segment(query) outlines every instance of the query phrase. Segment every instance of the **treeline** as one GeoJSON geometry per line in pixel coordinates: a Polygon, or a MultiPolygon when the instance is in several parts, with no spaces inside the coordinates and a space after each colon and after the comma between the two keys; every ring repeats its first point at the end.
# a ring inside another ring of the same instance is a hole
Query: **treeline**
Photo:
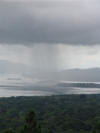
{"type": "MultiPolygon", "coordinates": [[[[27,121],[26,116],[29,116],[30,113],[28,113],[29,111],[34,109],[36,113],[36,117],[32,117],[32,114],[30,118],[31,119],[35,118],[34,120],[38,121],[36,125],[38,131],[36,132],[35,130],[35,133],[39,132],[44,133],[96,133],[100,132],[100,95],[65,95],[63,96],[58,96],[38,97],[21,97],[1,98],[0,101],[0,133],[4,132],[5,133],[11,133],[9,132],[16,133],[27,133],[25,129],[27,129],[25,125],[27,125],[27,121]]],[[[28,131],[28,133],[33,133],[33,131],[31,132],[28,131]]],[[[31,125],[30,123],[29,126],[31,125]]]]}

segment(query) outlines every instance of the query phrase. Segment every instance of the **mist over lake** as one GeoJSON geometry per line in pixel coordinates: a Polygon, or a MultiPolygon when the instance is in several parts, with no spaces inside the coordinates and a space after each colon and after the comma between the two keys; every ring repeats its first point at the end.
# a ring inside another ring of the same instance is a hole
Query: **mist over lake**
{"type": "Polygon", "coordinates": [[[77,81],[68,81],[57,79],[53,80],[47,79],[40,79],[42,78],[35,79],[31,77],[24,77],[20,75],[10,74],[1,74],[0,77],[0,97],[4,97],[19,96],[46,96],[57,95],[74,94],[100,94],[100,82],[95,82],[77,81]]]}

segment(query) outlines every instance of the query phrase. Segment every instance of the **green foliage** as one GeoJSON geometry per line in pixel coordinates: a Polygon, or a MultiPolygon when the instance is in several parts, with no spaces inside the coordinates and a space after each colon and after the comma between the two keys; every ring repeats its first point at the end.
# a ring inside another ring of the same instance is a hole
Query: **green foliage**
{"type": "MultiPolygon", "coordinates": [[[[27,116],[26,119],[25,125],[24,128],[23,128],[19,131],[16,132],[23,133],[41,133],[41,129],[39,124],[37,123],[36,116],[34,111],[30,111],[27,116]]],[[[5,129],[7,130],[2,131],[2,133],[15,133],[11,128],[9,129],[5,129]]]]}
{"type": "Polygon", "coordinates": [[[100,120],[99,120],[95,122],[94,126],[93,133],[100,133],[100,120]]]}
{"type": "Polygon", "coordinates": [[[94,124],[96,120],[97,121],[100,120],[100,95],[66,95],[64,96],[59,96],[39,97],[18,97],[4,98],[0,98],[0,133],[5,129],[9,128],[9,127],[13,129],[16,133],[31,133],[29,132],[36,133],[90,133],[95,132],[93,133],[98,133],[97,131],[99,128],[98,124],[94,124]],[[32,110],[29,114],[28,112],[33,109],[34,109],[36,113],[36,115],[32,110]],[[26,120],[25,119],[25,115],[26,117],[27,115],[26,120]],[[39,125],[41,125],[41,129],[40,127],[39,125]]]}
{"type": "Polygon", "coordinates": [[[16,133],[11,129],[7,129],[2,132],[3,133],[16,133]]]}
{"type": "Polygon", "coordinates": [[[32,112],[29,112],[26,118],[26,123],[24,127],[23,133],[41,133],[41,131],[40,127],[37,122],[35,113],[33,112],[35,111],[30,111],[32,112]]]}

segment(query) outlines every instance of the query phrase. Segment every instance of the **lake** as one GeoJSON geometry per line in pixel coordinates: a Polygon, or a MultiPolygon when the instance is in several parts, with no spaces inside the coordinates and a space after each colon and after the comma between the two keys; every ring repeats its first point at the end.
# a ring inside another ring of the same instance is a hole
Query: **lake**
{"type": "Polygon", "coordinates": [[[66,94],[100,94],[100,89],[98,88],[57,88],[59,89],[55,88],[51,88],[47,89],[49,88],[45,89],[47,88],[43,89],[44,88],[40,89],[38,88],[37,90],[33,88],[33,89],[34,90],[30,89],[29,90],[25,88],[25,91],[24,89],[20,89],[19,86],[17,89],[17,87],[13,89],[11,86],[11,90],[8,86],[8,88],[6,87],[0,87],[0,97],[4,97],[19,96],[47,96],[54,95],[58,95],[63,94],[61,95],[66,94]]]}

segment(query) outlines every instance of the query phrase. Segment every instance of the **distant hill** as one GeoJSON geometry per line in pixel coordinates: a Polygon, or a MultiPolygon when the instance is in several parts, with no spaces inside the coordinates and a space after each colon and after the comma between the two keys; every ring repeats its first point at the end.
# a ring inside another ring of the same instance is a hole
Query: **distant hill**
{"type": "Polygon", "coordinates": [[[84,82],[86,81],[87,82],[100,82],[100,68],[91,68],[89,69],[72,69],[66,70],[59,72],[59,76],[60,80],[75,81],[79,81],[82,82],[80,81],[84,82]]]}
{"type": "Polygon", "coordinates": [[[26,76],[33,78],[31,79],[35,78],[44,81],[42,82],[47,81],[49,80],[50,82],[53,81],[51,82],[58,81],[64,81],[62,80],[69,81],[86,82],[100,82],[100,68],[96,68],[80,69],[69,69],[58,72],[55,71],[55,72],[46,71],[41,69],[41,71],[37,70],[39,69],[35,70],[35,69],[31,67],[21,63],[17,63],[6,60],[0,60],[0,74],[14,74],[21,75],[21,74],[26,77],[28,77],[26,76]]]}

